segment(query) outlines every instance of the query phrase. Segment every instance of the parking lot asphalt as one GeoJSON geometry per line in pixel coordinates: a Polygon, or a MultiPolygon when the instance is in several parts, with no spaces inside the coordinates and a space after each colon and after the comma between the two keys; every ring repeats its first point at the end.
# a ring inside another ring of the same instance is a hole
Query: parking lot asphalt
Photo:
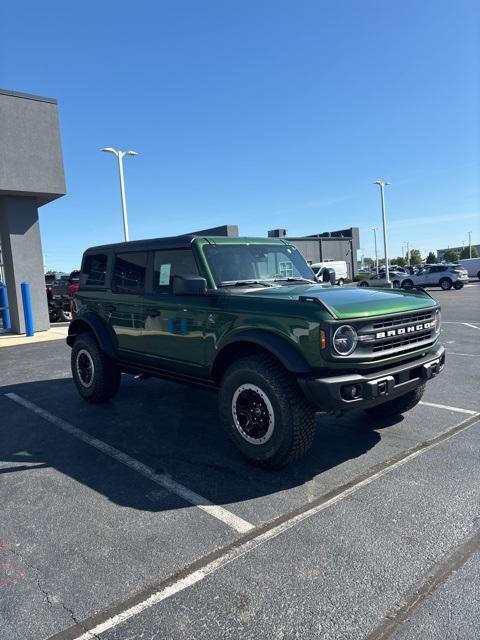
{"type": "Polygon", "coordinates": [[[271,472],[253,468],[239,458],[218,426],[215,393],[151,379],[140,382],[124,375],[119,393],[109,405],[88,406],[77,394],[70,375],[68,347],[60,341],[1,348],[0,357],[0,640],[183,638],[446,638],[477,638],[480,633],[480,512],[479,428],[480,282],[458,291],[429,291],[442,304],[443,326],[441,339],[447,350],[446,370],[429,384],[422,403],[401,418],[376,421],[359,412],[340,418],[318,416],[315,444],[305,458],[287,470],[271,472]]]}

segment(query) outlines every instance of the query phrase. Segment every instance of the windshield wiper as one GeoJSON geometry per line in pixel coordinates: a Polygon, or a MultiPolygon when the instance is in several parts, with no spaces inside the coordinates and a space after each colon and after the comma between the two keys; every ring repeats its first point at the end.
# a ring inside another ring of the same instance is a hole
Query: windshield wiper
{"type": "Polygon", "coordinates": [[[275,286],[270,282],[258,280],[239,280],[237,281],[227,282],[223,282],[217,285],[219,287],[235,286],[256,285],[261,285],[266,287],[270,287],[275,286]]]}
{"type": "Polygon", "coordinates": [[[317,284],[318,283],[314,281],[306,278],[289,276],[289,277],[278,278],[274,278],[273,281],[276,282],[285,281],[292,282],[294,281],[305,282],[313,284],[317,284]]]}

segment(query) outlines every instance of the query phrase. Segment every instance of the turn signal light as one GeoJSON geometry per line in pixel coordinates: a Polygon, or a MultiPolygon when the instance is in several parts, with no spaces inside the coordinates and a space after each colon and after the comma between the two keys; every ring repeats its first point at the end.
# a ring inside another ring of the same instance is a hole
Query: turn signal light
{"type": "Polygon", "coordinates": [[[320,348],[322,349],[326,349],[327,345],[327,340],[326,333],[322,330],[320,330],[320,348]]]}

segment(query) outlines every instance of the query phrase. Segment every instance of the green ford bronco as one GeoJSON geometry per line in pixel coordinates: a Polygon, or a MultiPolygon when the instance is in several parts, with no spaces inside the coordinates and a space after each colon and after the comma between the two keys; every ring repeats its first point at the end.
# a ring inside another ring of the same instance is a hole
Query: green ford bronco
{"type": "Polygon", "coordinates": [[[239,451],[253,463],[275,469],[295,461],[309,448],[314,436],[315,412],[326,412],[336,415],[355,409],[364,409],[369,416],[387,417],[407,411],[421,400],[426,381],[438,374],[444,366],[445,349],[438,341],[440,330],[440,307],[427,293],[420,291],[362,289],[333,286],[335,274],[327,269],[320,283],[294,244],[281,239],[186,236],[99,246],[87,250],[83,257],[74,321],[70,324],[67,342],[72,348],[71,361],[73,377],[81,397],[90,402],[106,402],[118,392],[122,373],[155,377],[218,388],[220,419],[239,451]]]}

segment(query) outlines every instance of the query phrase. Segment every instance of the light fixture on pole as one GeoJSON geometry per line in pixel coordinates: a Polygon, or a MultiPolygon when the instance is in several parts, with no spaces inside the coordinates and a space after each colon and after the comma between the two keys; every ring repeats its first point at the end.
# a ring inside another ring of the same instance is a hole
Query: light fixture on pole
{"type": "Polygon", "coordinates": [[[372,229],[374,233],[374,238],[375,258],[375,262],[377,277],[379,274],[379,264],[378,259],[377,244],[377,240],[376,233],[379,229],[376,227],[372,228],[372,229]]]}
{"type": "Polygon", "coordinates": [[[139,154],[135,151],[131,150],[125,151],[118,150],[110,147],[102,148],[101,151],[110,153],[116,156],[118,161],[119,177],[121,197],[123,221],[125,241],[129,241],[128,221],[124,178],[123,163],[123,158],[126,156],[135,156],[139,154]]]}
{"type": "Polygon", "coordinates": [[[384,190],[385,186],[389,186],[391,184],[387,181],[378,180],[380,181],[374,181],[374,184],[377,184],[380,188],[381,199],[382,215],[383,230],[384,250],[385,258],[386,280],[386,286],[392,286],[389,276],[388,248],[387,241],[386,216],[385,205],[384,190]]]}

